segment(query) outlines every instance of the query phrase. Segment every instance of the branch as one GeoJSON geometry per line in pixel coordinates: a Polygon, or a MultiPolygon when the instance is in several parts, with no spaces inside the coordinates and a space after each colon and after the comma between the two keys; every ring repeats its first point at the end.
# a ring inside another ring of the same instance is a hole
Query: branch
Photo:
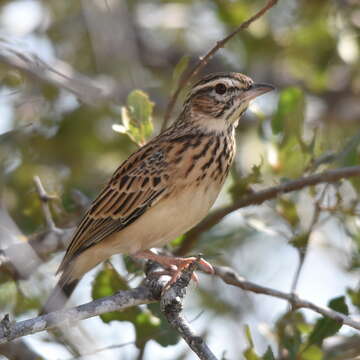
{"type": "Polygon", "coordinates": [[[200,58],[200,60],[191,71],[181,77],[177,89],[171,97],[167,106],[162,127],[162,131],[166,128],[175,104],[180,93],[190,80],[194,76],[204,67],[218,50],[223,47],[230,40],[237,34],[241,31],[249,27],[251,23],[258,19],[277,3],[278,0],[268,0],[265,6],[247,20],[245,21],[232,32],[221,40],[217,41],[215,45],[210,49],[206,55],[200,58]]]}
{"type": "MultiPolygon", "coordinates": [[[[85,319],[108,312],[125,310],[133,306],[152,303],[160,300],[162,309],[171,325],[177,330],[189,345],[198,355],[202,359],[217,360],[202,339],[194,334],[188,323],[180,314],[182,307],[182,301],[186,288],[196,264],[183,272],[178,281],[167,290],[163,291],[166,277],[151,279],[150,273],[141,286],[131,290],[119,291],[114,295],[102,298],[74,308],[66,309],[18,322],[12,322],[7,314],[0,322],[0,344],[4,344],[21,337],[42,331],[52,329],[57,327],[72,326],[80,320],[85,319]]],[[[243,279],[232,269],[225,267],[214,267],[216,275],[226,283],[254,293],[268,295],[286,300],[296,309],[303,308],[309,309],[360,331],[360,321],[355,320],[343,314],[324,307],[319,306],[300,298],[295,294],[286,293],[249,282],[243,279]]]]}
{"type": "MultiPolygon", "coordinates": [[[[183,255],[187,254],[198,240],[201,234],[220,222],[224,217],[232,212],[244,207],[251,205],[259,205],[268,200],[272,199],[281,194],[302,189],[308,186],[315,185],[326,182],[334,182],[343,178],[347,178],[360,175],[360,166],[353,166],[355,167],[340,168],[286,182],[277,186],[271,187],[245,196],[237,201],[233,204],[214,211],[200,223],[187,233],[186,237],[182,244],[176,252],[177,255],[183,255]]],[[[65,249],[75,228],[65,228],[60,235],[48,230],[30,237],[28,242],[17,243],[8,247],[2,251],[3,256],[0,255],[0,272],[9,272],[14,279],[26,279],[40,264],[40,262],[26,262],[26,271],[19,271],[16,265],[14,268],[14,257],[20,254],[25,254],[29,246],[41,260],[46,261],[49,256],[57,251],[65,249]]],[[[25,264],[22,260],[18,263],[25,264]]]]}
{"type": "Polygon", "coordinates": [[[237,200],[231,205],[216,210],[208,216],[201,222],[187,233],[186,237],[179,249],[176,252],[177,255],[183,255],[189,252],[199,238],[201,234],[220,222],[225,216],[241,208],[251,205],[259,205],[268,200],[273,199],[280,195],[294,191],[300,190],[306,187],[316,185],[322,183],[329,183],[338,181],[345,178],[360,176],[360,166],[352,166],[325,171],[321,173],[307,176],[285,182],[282,184],[275,186],[246,195],[237,200]]]}
{"type": "Polygon", "coordinates": [[[197,262],[193,263],[183,272],[178,280],[168,288],[165,287],[169,280],[169,276],[159,276],[159,271],[163,274],[163,270],[158,264],[148,261],[146,265],[146,277],[141,286],[131,290],[120,291],[114,295],[95,300],[86,304],[73,308],[58,311],[47,314],[31,319],[14,323],[11,322],[7,313],[0,322],[0,344],[5,344],[17,338],[45,330],[49,330],[60,327],[67,327],[72,326],[80,320],[88,318],[112,311],[122,311],[133,306],[148,304],[160,300],[162,310],[170,323],[176,329],[189,345],[202,360],[217,360],[211,352],[201,337],[195,335],[187,321],[180,314],[182,307],[182,300],[185,295],[186,289],[192,277],[197,262]]]}
{"type": "Polygon", "coordinates": [[[222,279],[226,283],[240,288],[246,291],[250,291],[259,294],[268,295],[288,301],[294,309],[306,308],[314,311],[339,323],[344,324],[355,329],[360,330],[360,321],[355,320],[350,317],[326,307],[319,306],[309,301],[302,299],[295,293],[288,293],[255,284],[246,280],[241,277],[231,268],[220,266],[214,266],[215,275],[222,279]]]}
{"type": "Polygon", "coordinates": [[[188,286],[198,262],[193,262],[188,268],[184,270],[178,280],[168,288],[164,289],[161,299],[160,304],[161,309],[171,326],[180,334],[190,347],[198,356],[202,360],[218,360],[204,341],[202,337],[195,335],[188,321],[181,314],[183,307],[182,303],[186,292],[186,287],[188,286]]]}
{"type": "Polygon", "coordinates": [[[132,290],[120,291],[114,295],[95,300],[91,302],[73,308],[62,310],[39,316],[35,318],[13,323],[9,319],[7,314],[0,323],[0,344],[6,343],[20,337],[31,334],[63,326],[73,326],[78,321],[102,314],[107,312],[116,311],[122,311],[134,306],[155,302],[154,292],[147,286],[141,286],[132,290]]]}
{"type": "Polygon", "coordinates": [[[34,181],[39,198],[41,202],[42,209],[44,214],[45,220],[49,230],[55,233],[61,234],[64,232],[56,226],[54,221],[52,217],[51,211],[49,205],[49,201],[56,199],[56,197],[48,195],[39,177],[40,176],[34,176],[34,181]]]}
{"type": "Polygon", "coordinates": [[[43,82],[49,83],[57,87],[63,88],[74,94],[83,102],[89,105],[97,104],[102,101],[113,97],[113,90],[104,84],[92,80],[76,72],[69,64],[56,60],[58,66],[61,66],[61,72],[46,63],[35,54],[26,54],[6,45],[1,40],[0,45],[0,62],[8,65],[13,68],[14,68],[43,82]]]}

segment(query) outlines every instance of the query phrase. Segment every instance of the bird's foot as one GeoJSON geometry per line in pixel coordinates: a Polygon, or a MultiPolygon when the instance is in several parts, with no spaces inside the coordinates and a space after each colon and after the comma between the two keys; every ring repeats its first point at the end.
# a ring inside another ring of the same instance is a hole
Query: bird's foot
{"type": "MultiPolygon", "coordinates": [[[[155,273],[160,276],[163,275],[167,275],[171,276],[171,278],[164,288],[167,288],[178,280],[181,275],[182,271],[186,269],[188,266],[194,262],[198,262],[205,272],[212,274],[214,274],[214,270],[211,264],[205,260],[200,257],[188,257],[186,258],[161,255],[156,254],[149,250],[135,253],[133,256],[139,258],[143,258],[154,261],[158,263],[163,266],[166,270],[155,273]]],[[[192,273],[192,278],[198,285],[199,279],[196,273],[192,273]]]]}

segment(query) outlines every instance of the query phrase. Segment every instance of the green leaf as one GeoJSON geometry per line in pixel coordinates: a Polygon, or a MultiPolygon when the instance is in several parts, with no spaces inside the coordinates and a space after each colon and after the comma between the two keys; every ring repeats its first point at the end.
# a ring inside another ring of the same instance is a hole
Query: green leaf
{"type": "Polygon", "coordinates": [[[149,96],[144,92],[140,90],[133,90],[129,95],[127,101],[127,106],[133,119],[139,123],[143,123],[149,121],[149,118],[151,118],[154,105],[154,103],[150,101],[149,96]]]}
{"type": "MultiPolygon", "coordinates": [[[[98,273],[94,281],[92,289],[92,297],[94,300],[103,297],[112,295],[121,290],[127,290],[128,286],[125,280],[121,278],[117,272],[112,268],[107,266],[106,268],[98,273]]],[[[113,320],[128,321],[134,321],[139,311],[134,307],[133,307],[123,312],[118,312],[120,311],[106,313],[99,316],[103,322],[108,323],[113,320]]]]}
{"type": "Polygon", "coordinates": [[[154,338],[154,335],[160,331],[161,320],[157,317],[152,314],[149,310],[145,310],[140,312],[136,317],[134,325],[135,325],[136,335],[136,344],[139,348],[143,347],[148,340],[154,338]]]}
{"type": "Polygon", "coordinates": [[[302,343],[302,335],[300,331],[300,327],[304,325],[305,321],[304,317],[302,313],[289,311],[282,317],[278,320],[277,325],[277,332],[279,340],[279,347],[281,352],[284,351],[288,354],[287,357],[288,360],[297,360],[299,351],[302,343]]]}
{"type": "Polygon", "coordinates": [[[272,120],[272,130],[276,135],[283,134],[282,144],[284,144],[289,136],[294,134],[300,139],[300,130],[303,122],[304,116],[304,106],[305,104],[303,91],[299,88],[295,87],[290,87],[281,91],[278,103],[278,107],[276,112],[272,120]]]}
{"type": "Polygon", "coordinates": [[[356,290],[349,288],[347,289],[347,293],[351,300],[352,304],[359,308],[360,310],[360,288],[356,289],[356,290]]]}
{"type": "Polygon", "coordinates": [[[307,247],[309,240],[309,233],[307,232],[305,233],[301,233],[292,237],[290,243],[296,248],[302,250],[300,249],[304,249],[307,247]]]}
{"type": "Polygon", "coordinates": [[[127,105],[121,108],[121,113],[122,125],[118,124],[113,124],[113,130],[118,132],[127,134],[133,142],[140,146],[144,145],[153,132],[152,114],[154,105],[154,103],[150,101],[149,96],[144,92],[140,90],[134,90],[129,95],[127,99],[127,105]]]}
{"type": "Polygon", "coordinates": [[[185,235],[184,234],[171,241],[170,245],[173,247],[177,247],[180,246],[185,238],[185,235]]]}
{"type": "Polygon", "coordinates": [[[184,72],[187,68],[189,64],[190,56],[186,55],[184,55],[179,61],[175,67],[173,73],[173,89],[177,89],[176,88],[181,77],[184,72]]]}
{"type": "Polygon", "coordinates": [[[260,360],[260,358],[256,353],[254,349],[254,345],[249,325],[245,325],[245,335],[249,345],[245,350],[243,353],[245,359],[248,360],[260,360]]]}
{"type": "Polygon", "coordinates": [[[283,198],[279,198],[276,206],[277,210],[286,221],[293,227],[297,226],[299,223],[299,216],[297,211],[296,204],[292,201],[288,199],[281,197],[283,198]]]}
{"type": "Polygon", "coordinates": [[[248,360],[260,360],[261,358],[255,353],[254,349],[250,348],[251,349],[246,349],[243,353],[245,359],[248,360]]]}
{"type": "MultiPolygon", "coordinates": [[[[161,331],[161,320],[151,312],[135,306],[121,312],[119,311],[111,312],[100,315],[100,317],[105,323],[109,323],[111,321],[128,321],[134,324],[136,335],[136,344],[139,348],[143,347],[148,340],[153,338],[158,333],[161,331]]],[[[122,290],[126,290],[129,288],[126,282],[112,267],[107,267],[98,273],[95,279],[92,290],[92,295],[93,299],[101,298],[102,297],[112,295],[118,291],[122,290]]]]}
{"type": "Polygon", "coordinates": [[[275,357],[272,350],[270,346],[268,346],[267,350],[262,357],[262,360],[275,360],[275,357]]]}
{"type": "Polygon", "coordinates": [[[160,307],[159,303],[149,304],[148,307],[152,313],[160,319],[160,326],[157,331],[157,332],[153,334],[153,339],[161,345],[164,346],[174,345],[178,343],[180,339],[179,335],[170,325],[162,313],[160,309],[160,307]]]}
{"type": "Polygon", "coordinates": [[[250,348],[253,348],[254,346],[254,344],[252,338],[251,331],[249,325],[246,324],[245,327],[245,335],[248,342],[250,348]]]}
{"type": "Polygon", "coordinates": [[[10,311],[13,310],[14,306],[16,303],[18,295],[17,294],[17,287],[15,282],[6,275],[6,278],[8,278],[8,281],[6,281],[0,284],[0,307],[2,310],[2,312],[10,311]]]}
{"type": "Polygon", "coordinates": [[[308,347],[307,346],[306,350],[301,353],[301,359],[304,360],[322,360],[324,355],[322,351],[319,347],[315,345],[312,345],[308,347]]]}
{"type": "Polygon", "coordinates": [[[240,178],[230,187],[229,192],[232,197],[234,201],[238,200],[240,197],[250,190],[250,185],[262,183],[262,178],[261,169],[263,165],[263,159],[262,159],[259,165],[253,165],[249,174],[240,178]]]}
{"type": "MultiPolygon", "coordinates": [[[[327,317],[323,317],[317,321],[313,330],[309,337],[308,342],[309,347],[314,344],[321,346],[324,339],[331,336],[335,335],[339,331],[342,326],[342,324],[334,320],[327,317]]],[[[345,297],[341,296],[333,299],[329,302],[328,306],[333,310],[348,315],[348,308],[345,302],[345,297]]]]}

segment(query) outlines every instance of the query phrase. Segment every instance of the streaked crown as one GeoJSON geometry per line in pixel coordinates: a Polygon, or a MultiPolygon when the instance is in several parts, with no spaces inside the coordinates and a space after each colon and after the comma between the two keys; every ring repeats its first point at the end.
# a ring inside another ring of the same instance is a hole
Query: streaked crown
{"type": "Polygon", "coordinates": [[[271,85],[254,83],[252,79],[240,73],[213,73],[206,76],[193,85],[185,101],[183,111],[179,118],[180,122],[185,120],[193,122],[198,126],[206,127],[211,131],[221,131],[233,125],[236,126],[241,116],[247,109],[251,100],[258,96],[274,89],[271,85]]]}

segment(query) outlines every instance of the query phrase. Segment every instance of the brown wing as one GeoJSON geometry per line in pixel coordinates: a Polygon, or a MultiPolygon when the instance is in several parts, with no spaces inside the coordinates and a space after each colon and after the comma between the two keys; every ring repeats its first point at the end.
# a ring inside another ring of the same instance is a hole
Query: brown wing
{"type": "Polygon", "coordinates": [[[119,167],[107,185],[94,201],[79,225],[68,248],[63,260],[58,270],[58,272],[63,270],[66,265],[76,256],[83,251],[106,238],[112,234],[121,230],[136,220],[150,207],[160,200],[169,190],[169,169],[164,152],[160,147],[150,143],[135,153],[119,167]]]}

